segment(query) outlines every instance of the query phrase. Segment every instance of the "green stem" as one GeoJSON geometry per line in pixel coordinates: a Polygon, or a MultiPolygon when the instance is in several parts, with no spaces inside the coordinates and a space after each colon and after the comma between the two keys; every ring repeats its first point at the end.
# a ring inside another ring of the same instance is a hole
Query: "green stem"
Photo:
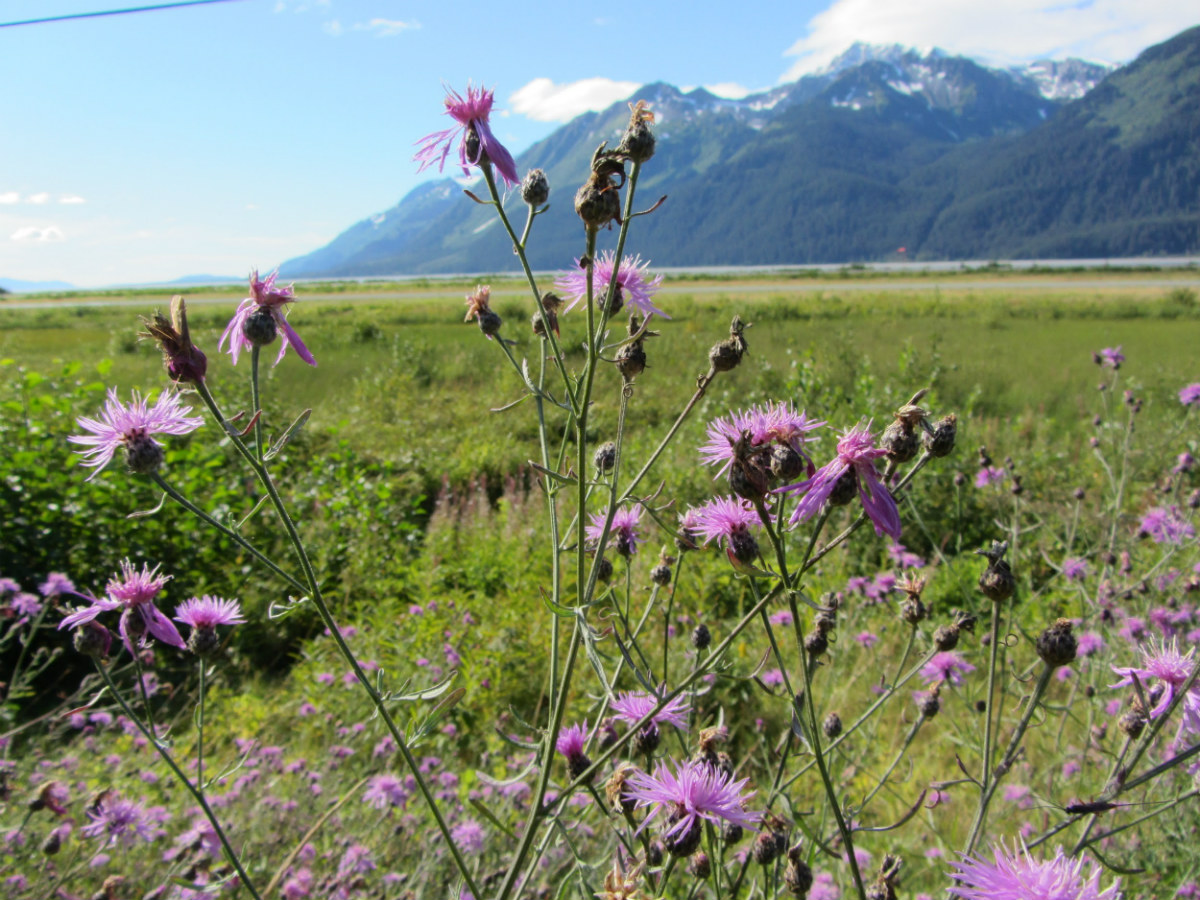
{"type": "Polygon", "coordinates": [[[251,355],[252,416],[257,459],[261,464],[264,454],[262,424],[261,418],[262,410],[260,395],[259,373],[260,349],[259,344],[253,344],[251,355]]]}
{"type": "Polygon", "coordinates": [[[104,665],[98,659],[95,666],[111,692],[126,714],[147,739],[159,755],[167,764],[178,779],[198,803],[218,838],[227,857],[237,873],[241,882],[257,900],[261,900],[261,897],[243,866],[238,855],[234,850],[212,809],[209,805],[201,789],[188,778],[176,763],[170,753],[164,748],[139,717],[134,712],[117,689],[104,665]]]}

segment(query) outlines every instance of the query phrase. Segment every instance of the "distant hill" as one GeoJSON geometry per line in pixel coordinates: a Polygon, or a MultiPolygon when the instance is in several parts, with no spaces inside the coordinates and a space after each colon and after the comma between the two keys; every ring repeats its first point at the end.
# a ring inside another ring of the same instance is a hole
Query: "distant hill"
{"type": "MultiPolygon", "coordinates": [[[[825,70],[737,102],[660,83],[643,86],[630,99],[646,99],[657,116],[658,149],[638,186],[644,207],[665,193],[670,199],[659,211],[639,222],[635,247],[643,256],[671,266],[832,263],[894,259],[1109,257],[1196,252],[1200,247],[1200,149],[1200,27],[1145,52],[1121,70],[1080,60],[1042,61],[1017,69],[994,69],[938,51],[856,45],[825,70]]],[[[490,210],[471,203],[449,179],[421,185],[392,208],[357,223],[324,248],[281,265],[288,278],[514,270],[511,248],[490,210]]],[[[581,251],[581,230],[572,208],[572,197],[600,140],[616,141],[629,115],[625,102],[580,116],[519,156],[518,167],[546,169],[552,187],[550,211],[536,222],[530,262],[537,268],[562,268],[581,251]]],[[[505,207],[523,222],[520,198],[512,196],[505,207]]]]}
{"type": "Polygon", "coordinates": [[[74,285],[66,282],[54,281],[36,282],[5,278],[0,278],[0,289],[8,293],[19,293],[74,290],[74,285]]]}

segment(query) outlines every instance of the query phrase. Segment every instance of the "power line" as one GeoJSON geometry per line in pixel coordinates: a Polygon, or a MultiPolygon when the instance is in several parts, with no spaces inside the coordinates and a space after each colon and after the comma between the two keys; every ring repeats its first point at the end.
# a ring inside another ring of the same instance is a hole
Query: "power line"
{"type": "Polygon", "coordinates": [[[68,14],[57,16],[9,22],[0,22],[0,28],[39,24],[73,20],[104,17],[161,10],[168,9],[228,2],[239,2],[239,0],[181,0],[174,2],[136,7],[80,13],[68,14]]]}

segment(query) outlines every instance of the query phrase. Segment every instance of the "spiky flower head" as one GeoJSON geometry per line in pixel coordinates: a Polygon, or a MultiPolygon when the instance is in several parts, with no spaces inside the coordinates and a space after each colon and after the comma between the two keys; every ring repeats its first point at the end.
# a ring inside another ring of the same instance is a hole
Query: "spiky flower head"
{"type": "Polygon", "coordinates": [[[1178,395],[1180,402],[1187,407],[1200,406],[1200,382],[1187,385],[1179,391],[1178,395]]]}
{"type": "Polygon", "coordinates": [[[91,821],[80,829],[84,835],[102,840],[105,846],[116,843],[132,844],[137,840],[152,841],[159,835],[159,829],[155,827],[148,810],[134,801],[107,792],[86,811],[91,821]]]}
{"type": "Polygon", "coordinates": [[[188,642],[188,647],[198,656],[204,656],[216,649],[219,643],[216,633],[216,626],[221,625],[245,624],[239,602],[235,599],[225,599],[208,595],[190,598],[176,608],[175,620],[191,626],[192,630],[188,642]]]}
{"type": "Polygon", "coordinates": [[[67,440],[89,448],[78,452],[84,457],[80,464],[97,470],[86,480],[94,479],[111,460],[118,449],[124,449],[126,461],[131,470],[140,474],[156,471],[163,458],[163,448],[152,436],[156,434],[185,435],[203,425],[203,418],[187,416],[192,407],[182,406],[178,394],[173,391],[161,391],[153,407],[134,390],[129,406],[121,403],[114,389],[109,388],[104,409],[99,418],[79,417],[76,424],[91,434],[70,436],[67,440]]]}
{"type": "Polygon", "coordinates": [[[1086,856],[1068,857],[1060,847],[1056,849],[1054,857],[1048,860],[1034,860],[1026,848],[1010,850],[1001,843],[993,847],[993,861],[966,856],[953,864],[955,883],[947,892],[964,900],[1116,900],[1121,895],[1119,878],[1106,888],[1101,888],[1102,869],[1086,856]]]}
{"type": "Polygon", "coordinates": [[[490,340],[499,330],[502,324],[502,318],[490,308],[490,285],[478,285],[471,294],[466,295],[467,312],[463,322],[475,320],[483,334],[490,340]]]}
{"type": "Polygon", "coordinates": [[[920,674],[927,685],[939,685],[947,681],[956,686],[962,684],[963,680],[962,675],[974,671],[975,667],[966,661],[959,652],[952,651],[943,651],[935,654],[926,665],[922,667],[920,674]]]}
{"type": "Polygon", "coordinates": [[[178,631],[168,618],[159,611],[153,602],[171,576],[159,574],[159,565],[151,569],[144,563],[140,571],[127,559],[121,562],[121,573],[112,577],[106,588],[106,596],[102,598],[88,597],[92,605],[67,615],[59,624],[59,629],[72,628],[93,622],[101,613],[121,609],[119,629],[123,642],[132,655],[135,651],[134,640],[139,639],[143,644],[147,634],[166,644],[182,649],[185,645],[178,631]]]}
{"type": "MultiPolygon", "coordinates": [[[[613,251],[607,250],[598,255],[593,262],[593,298],[598,305],[602,302],[615,278],[616,288],[612,312],[621,309],[619,299],[646,317],[656,315],[666,319],[671,317],[654,305],[652,298],[664,280],[662,275],[647,277],[648,261],[643,263],[640,256],[623,256],[618,266],[613,251]]],[[[569,271],[561,273],[554,285],[569,300],[564,311],[570,311],[587,297],[587,270],[580,259],[576,259],[574,267],[569,271]]]]}
{"type": "Polygon", "coordinates": [[[461,136],[458,145],[459,164],[464,175],[469,175],[471,166],[483,169],[489,164],[494,165],[507,187],[516,186],[520,181],[513,158],[492,132],[489,121],[494,101],[494,91],[468,84],[465,97],[448,87],[444,100],[445,112],[459,124],[455,127],[432,133],[420,139],[413,159],[420,162],[419,172],[436,164],[439,172],[443,170],[456,136],[461,136]]]}
{"type": "Polygon", "coordinates": [[[878,535],[887,534],[896,539],[901,535],[901,524],[897,504],[876,472],[875,461],[887,454],[886,450],[875,446],[869,423],[860,424],[844,432],[837,446],[837,456],[805,481],[779,489],[780,492],[804,492],[792,515],[791,522],[795,525],[816,515],[831,498],[844,476],[852,476],[857,484],[857,490],[865,511],[872,522],[878,535]]]}
{"type": "Polygon", "coordinates": [[[661,709],[655,710],[659,700],[648,693],[634,692],[622,692],[611,703],[611,708],[618,717],[632,724],[639,722],[648,715],[654,713],[649,721],[654,724],[669,724],[681,729],[687,730],[690,710],[687,700],[681,696],[676,696],[664,704],[661,709]]]}
{"type": "Polygon", "coordinates": [[[218,345],[221,350],[227,341],[232,362],[236,365],[242,351],[272,343],[277,332],[282,334],[280,349],[275,362],[275,366],[282,360],[288,348],[293,347],[302,360],[313,367],[317,365],[314,357],[288,322],[284,309],[296,300],[292,286],[276,287],[277,270],[260,280],[257,269],[252,271],[249,277],[250,295],[242,301],[222,335],[218,345]]]}
{"type": "Polygon", "coordinates": [[[689,510],[693,515],[692,532],[707,545],[715,541],[724,546],[729,554],[744,563],[753,562],[758,553],[757,540],[749,533],[749,528],[763,525],[759,515],[746,500],[731,496],[724,496],[715,498],[702,506],[689,510]]]}
{"type": "MultiPolygon", "coordinates": [[[[636,553],[637,547],[642,540],[638,530],[640,519],[640,509],[636,507],[623,507],[614,513],[608,537],[614,542],[617,553],[628,558],[636,553]]],[[[604,533],[606,517],[602,512],[590,515],[590,523],[585,530],[585,540],[599,551],[599,543],[604,533]]]]}
{"type": "Polygon", "coordinates": [[[176,294],[171,300],[169,318],[156,311],[152,320],[142,319],[147,331],[138,336],[154,339],[162,351],[164,366],[170,378],[177,383],[184,382],[194,383],[202,381],[206,373],[207,361],[205,354],[192,343],[187,320],[185,299],[176,294]]]}
{"type": "Polygon", "coordinates": [[[643,828],[664,812],[669,824],[664,835],[668,842],[690,832],[704,820],[719,826],[726,821],[753,830],[762,818],[762,812],[748,812],[744,806],[754,793],[742,794],[749,779],[734,781],[724,772],[700,762],[686,761],[675,765],[673,769],[664,762],[659,762],[652,774],[637,771],[627,780],[626,793],[641,807],[650,807],[651,811],[643,824],[643,828]]]}
{"type": "MultiPolygon", "coordinates": [[[[1134,675],[1144,688],[1148,690],[1148,682],[1152,679],[1163,686],[1161,695],[1148,713],[1151,719],[1163,714],[1190,677],[1194,666],[1195,647],[1190,647],[1185,654],[1180,652],[1177,641],[1173,639],[1169,644],[1163,641],[1156,645],[1144,646],[1140,649],[1142,660],[1142,666],[1112,667],[1115,674],[1122,676],[1119,681],[1109,687],[1116,688],[1134,685],[1134,675]]],[[[1184,712],[1183,726],[1193,731],[1200,731],[1200,679],[1189,691],[1183,702],[1184,712]]]]}
{"type": "Polygon", "coordinates": [[[1114,348],[1105,348],[1097,352],[1093,352],[1093,361],[1098,365],[1111,368],[1115,370],[1120,368],[1121,365],[1125,360],[1121,345],[1114,348]]]}

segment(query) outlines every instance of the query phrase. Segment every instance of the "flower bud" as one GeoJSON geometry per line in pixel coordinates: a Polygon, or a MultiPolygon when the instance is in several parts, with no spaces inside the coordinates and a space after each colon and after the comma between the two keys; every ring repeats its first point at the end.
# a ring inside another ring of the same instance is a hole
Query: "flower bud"
{"type": "Polygon", "coordinates": [[[1147,722],[1147,718],[1143,710],[1138,706],[1122,714],[1118,722],[1118,728],[1132,740],[1139,738],[1143,731],[1147,722]]]}
{"type": "Polygon", "coordinates": [[[723,820],[721,826],[721,838],[726,846],[732,846],[740,842],[743,838],[745,833],[743,826],[727,820],[723,820]]]}
{"type": "Polygon", "coordinates": [[[597,580],[606,584],[610,582],[613,575],[613,563],[605,557],[602,557],[597,564],[597,580]]]}
{"type": "Polygon", "coordinates": [[[630,381],[642,373],[646,367],[647,357],[642,340],[638,340],[624,345],[618,352],[615,359],[615,364],[618,370],[626,381],[630,381]]]}
{"type": "Polygon", "coordinates": [[[712,872],[711,862],[707,854],[702,851],[698,851],[691,856],[688,865],[688,872],[698,879],[703,880],[709,878],[712,872]]]}
{"type": "Polygon", "coordinates": [[[900,616],[903,621],[911,625],[915,625],[927,617],[927,610],[919,596],[910,596],[900,604],[900,616]]]}
{"type": "Polygon", "coordinates": [[[734,315],[731,325],[730,337],[719,342],[710,349],[709,356],[710,364],[714,372],[723,372],[730,371],[739,365],[748,348],[744,335],[744,330],[750,326],[744,324],[738,315],[734,315]]]}
{"type": "Polygon", "coordinates": [[[177,383],[199,383],[205,378],[207,363],[205,354],[191,342],[186,315],[186,305],[182,296],[177,295],[172,298],[170,307],[171,315],[169,319],[156,311],[152,320],[141,319],[148,330],[138,335],[154,339],[162,351],[164,366],[170,378],[177,383]]]}
{"type": "Polygon", "coordinates": [[[650,159],[655,151],[656,138],[648,126],[655,121],[654,113],[646,108],[645,100],[640,100],[630,105],[631,113],[630,121],[617,148],[619,154],[635,162],[644,162],[650,159]]]}
{"type": "Polygon", "coordinates": [[[826,737],[830,739],[834,739],[842,733],[843,725],[839,715],[835,712],[830,712],[823,721],[822,726],[823,731],[826,737]]]}
{"type": "Polygon", "coordinates": [[[936,628],[933,635],[933,641],[938,651],[949,651],[954,649],[958,644],[960,629],[957,623],[942,624],[936,628]]]}
{"type": "Polygon", "coordinates": [[[652,721],[642,727],[634,737],[632,744],[633,752],[638,755],[647,756],[653,753],[659,746],[661,739],[661,733],[657,725],[652,721]]]}
{"type": "Polygon", "coordinates": [[[214,627],[194,627],[189,636],[186,647],[196,656],[202,658],[212,655],[218,649],[220,642],[214,627]]]}
{"type": "Polygon", "coordinates": [[[801,844],[797,843],[794,847],[790,848],[787,852],[788,863],[783,876],[784,885],[788,892],[794,896],[804,898],[813,885],[813,874],[811,868],[804,859],[801,844]]]}
{"type": "Polygon", "coordinates": [[[55,855],[60,851],[61,847],[62,839],[60,831],[56,828],[49,833],[41,845],[41,852],[49,857],[55,855]]]}
{"type": "Polygon", "coordinates": [[[522,181],[520,188],[522,200],[531,207],[537,208],[547,203],[550,191],[548,179],[545,172],[538,167],[529,171],[522,181]]]}
{"type": "Polygon", "coordinates": [[[994,602],[1002,602],[1012,596],[1016,585],[1016,580],[1008,564],[1003,558],[1007,550],[1007,542],[994,542],[990,550],[975,552],[988,557],[989,563],[979,580],[979,587],[985,595],[994,602]]]}
{"type": "Polygon", "coordinates": [[[1036,649],[1040,658],[1051,668],[1067,665],[1076,659],[1077,640],[1072,633],[1072,622],[1068,619],[1060,618],[1054,624],[1043,631],[1036,641],[1036,649]]]}
{"type": "Polygon", "coordinates": [[[711,644],[711,634],[709,629],[705,624],[701,623],[692,631],[691,641],[694,648],[702,651],[708,648],[711,644]]]}
{"type": "Polygon", "coordinates": [[[804,640],[804,646],[806,651],[814,658],[821,656],[828,650],[828,639],[825,632],[816,630],[809,633],[804,640]]]}
{"type": "Polygon", "coordinates": [[[776,443],[771,447],[770,468],[772,475],[781,482],[790,483],[796,480],[806,471],[807,461],[804,456],[799,453],[789,445],[776,443]]]}
{"type": "Polygon", "coordinates": [[[670,584],[672,576],[672,571],[669,565],[661,563],[652,568],[650,575],[652,583],[661,587],[664,587],[670,584]]]}
{"type": "Polygon", "coordinates": [[[913,697],[916,701],[918,709],[924,719],[931,719],[936,717],[940,710],[940,699],[937,689],[924,692],[920,692],[913,697]]]}
{"type": "Polygon", "coordinates": [[[111,649],[112,635],[106,627],[94,621],[84,623],[74,631],[73,644],[77,652],[83,655],[98,659],[106,657],[111,649]]]}
{"type": "Polygon", "coordinates": [[[923,432],[922,441],[925,450],[932,456],[938,458],[948,456],[953,450],[955,445],[957,429],[957,415],[949,414],[935,423],[932,432],[923,432]]]}

